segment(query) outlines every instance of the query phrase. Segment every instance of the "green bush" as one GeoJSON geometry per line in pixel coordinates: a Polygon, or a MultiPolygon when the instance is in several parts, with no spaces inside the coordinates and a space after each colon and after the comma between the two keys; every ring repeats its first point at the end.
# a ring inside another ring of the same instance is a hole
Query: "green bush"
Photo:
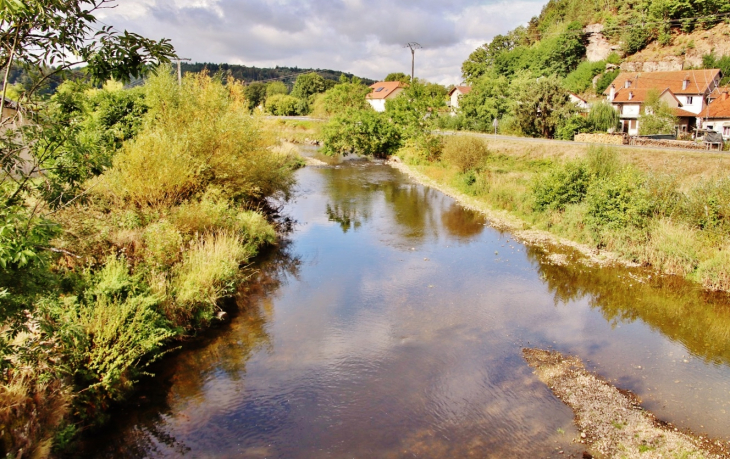
{"type": "Polygon", "coordinates": [[[622,164],[620,160],[618,151],[614,148],[606,146],[599,146],[591,145],[586,153],[585,162],[587,169],[595,178],[602,179],[608,178],[613,176],[621,170],[622,164]]]}
{"type": "Polygon", "coordinates": [[[593,131],[591,124],[587,118],[579,114],[575,114],[569,118],[563,120],[559,125],[555,133],[555,138],[563,140],[573,140],[576,134],[580,133],[591,132],[593,131]]]}
{"type": "Polygon", "coordinates": [[[596,62],[582,61],[574,71],[567,75],[564,81],[565,88],[576,93],[582,93],[593,87],[593,79],[595,76],[605,72],[606,66],[606,61],[600,61],[596,62]]]}
{"type": "Polygon", "coordinates": [[[585,165],[579,162],[569,162],[562,165],[557,165],[544,177],[539,178],[533,185],[533,193],[535,201],[535,210],[542,210],[551,209],[554,210],[563,210],[566,205],[580,203],[585,197],[591,181],[591,175],[585,165]]]}
{"type": "Polygon", "coordinates": [[[596,83],[596,93],[599,94],[603,94],[603,93],[615,79],[620,73],[620,69],[617,69],[603,73],[596,83]]]}
{"type": "Polygon", "coordinates": [[[272,115],[281,116],[293,116],[308,114],[308,106],[306,101],[290,95],[282,94],[274,94],[266,100],[266,111],[272,115]]]}
{"type": "Polygon", "coordinates": [[[145,245],[144,258],[147,263],[156,268],[166,269],[174,264],[180,258],[183,243],[183,239],[181,234],[173,224],[165,220],[161,220],[148,226],[144,231],[143,236],[145,245]]]}
{"type": "Polygon", "coordinates": [[[478,137],[457,135],[447,137],[444,142],[443,151],[441,156],[443,161],[456,167],[463,173],[480,166],[485,159],[490,155],[486,142],[478,137]]]}
{"type": "Polygon", "coordinates": [[[611,230],[620,230],[630,227],[645,228],[653,211],[651,199],[644,185],[645,179],[639,172],[630,167],[626,167],[614,175],[598,179],[590,185],[586,193],[587,213],[587,222],[596,231],[600,232],[603,228],[611,230]]]}
{"type": "Polygon", "coordinates": [[[322,130],[324,142],[322,153],[329,155],[346,155],[352,153],[362,155],[380,157],[386,157],[394,153],[400,148],[402,139],[401,132],[384,113],[379,113],[372,110],[359,110],[333,116],[322,130]]]}
{"type": "Polygon", "coordinates": [[[601,101],[601,102],[593,104],[590,109],[587,120],[591,128],[594,132],[606,132],[618,129],[620,125],[620,115],[617,110],[613,108],[613,106],[605,101],[601,101]]]}

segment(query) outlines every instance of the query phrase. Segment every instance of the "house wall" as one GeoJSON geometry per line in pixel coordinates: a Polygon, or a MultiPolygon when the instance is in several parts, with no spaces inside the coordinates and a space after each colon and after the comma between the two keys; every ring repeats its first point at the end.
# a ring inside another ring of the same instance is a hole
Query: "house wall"
{"type": "Polygon", "coordinates": [[[459,107],[459,99],[462,95],[462,93],[457,89],[452,93],[451,98],[451,105],[452,109],[458,109],[459,107]]]}
{"type": "Polygon", "coordinates": [[[368,102],[376,112],[384,112],[385,110],[385,99],[367,99],[368,102]]]}
{"type": "Polygon", "coordinates": [[[730,140],[730,118],[725,118],[723,119],[701,120],[703,129],[712,130],[721,134],[725,140],[730,140]]]}
{"type": "Polygon", "coordinates": [[[693,113],[698,114],[702,111],[704,107],[704,102],[703,104],[704,96],[698,94],[696,95],[676,96],[682,104],[681,108],[689,112],[693,113]],[[693,99],[690,104],[689,98],[693,99]]]}
{"type": "Polygon", "coordinates": [[[625,104],[623,105],[623,109],[621,112],[621,116],[624,117],[638,117],[640,114],[640,104],[625,104]]]}

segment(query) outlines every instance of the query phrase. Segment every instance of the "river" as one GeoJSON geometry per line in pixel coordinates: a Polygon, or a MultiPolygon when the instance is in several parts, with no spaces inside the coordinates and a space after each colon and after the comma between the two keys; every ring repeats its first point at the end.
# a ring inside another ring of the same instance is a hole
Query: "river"
{"type": "Polygon", "coordinates": [[[298,171],[298,192],[282,211],[293,221],[292,231],[280,247],[265,254],[249,269],[252,279],[237,294],[238,312],[225,324],[177,350],[151,368],[157,377],[144,379],[139,392],[87,446],[87,454],[97,457],[506,457],[581,457],[572,412],[534,376],[520,354],[524,346],[550,348],[581,357],[589,367],[621,388],[633,390],[660,419],[728,441],[730,437],[730,308],[726,297],[705,293],[683,280],[643,271],[554,264],[544,248],[525,246],[489,226],[481,216],[463,208],[442,193],[424,187],[383,163],[352,160],[325,167],[308,167],[298,171]]]}

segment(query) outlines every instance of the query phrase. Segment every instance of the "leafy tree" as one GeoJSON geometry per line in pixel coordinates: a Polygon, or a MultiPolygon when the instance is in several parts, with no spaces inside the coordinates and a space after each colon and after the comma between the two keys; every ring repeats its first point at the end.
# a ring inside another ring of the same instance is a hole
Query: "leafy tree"
{"type": "Polygon", "coordinates": [[[575,105],[571,103],[568,95],[562,87],[556,75],[538,79],[538,80],[528,88],[521,88],[520,93],[515,95],[515,104],[514,113],[518,126],[526,135],[552,138],[561,120],[570,116],[576,111],[575,105]]]}
{"type": "Polygon", "coordinates": [[[508,79],[503,76],[494,77],[490,75],[485,75],[475,81],[471,91],[467,94],[461,97],[459,104],[459,110],[466,118],[476,121],[478,130],[487,130],[491,128],[494,119],[501,119],[504,115],[508,113],[512,104],[509,83],[508,79]]]}
{"type": "Polygon", "coordinates": [[[582,93],[593,87],[593,78],[598,75],[602,74],[606,68],[606,62],[602,61],[594,62],[584,61],[579,64],[575,70],[568,74],[564,81],[564,86],[569,90],[576,93],[582,93]]]}
{"type": "Polygon", "coordinates": [[[496,35],[491,42],[485,44],[475,50],[462,65],[462,74],[464,79],[469,82],[475,81],[478,78],[487,73],[490,68],[496,65],[496,62],[499,56],[513,50],[524,42],[526,30],[522,27],[518,27],[506,35],[496,35]]]}
{"type": "Polygon", "coordinates": [[[586,49],[583,39],[582,25],[578,22],[571,22],[561,34],[553,41],[545,41],[544,51],[542,51],[542,55],[546,59],[543,65],[544,72],[550,73],[554,73],[562,77],[566,76],[578,66],[585,54],[586,49]]]}
{"type": "Polygon", "coordinates": [[[288,94],[288,89],[285,83],[281,81],[275,81],[267,84],[266,89],[266,98],[270,97],[276,94],[288,94]]]}
{"type": "Polygon", "coordinates": [[[389,82],[398,81],[404,84],[408,84],[410,83],[411,77],[402,72],[399,72],[395,73],[391,73],[386,76],[384,80],[385,82],[389,82]]]}
{"type": "Polygon", "coordinates": [[[292,96],[308,101],[311,95],[325,92],[327,88],[324,78],[315,72],[304,74],[298,76],[291,92],[292,96]]]}
{"type": "Polygon", "coordinates": [[[568,118],[563,120],[558,126],[555,133],[555,138],[563,140],[574,140],[575,134],[582,133],[592,132],[593,130],[591,123],[586,117],[580,114],[576,114],[568,118]]]}
{"type": "Polygon", "coordinates": [[[620,73],[620,69],[616,69],[603,73],[599,78],[596,83],[596,93],[599,94],[603,94],[603,93],[615,79],[620,73]]]}
{"type": "Polygon", "coordinates": [[[590,109],[587,119],[593,131],[598,132],[607,132],[613,129],[617,129],[620,125],[620,115],[616,109],[612,105],[605,101],[593,104],[590,109]]]}
{"type": "Polygon", "coordinates": [[[392,154],[400,147],[402,139],[401,131],[388,119],[386,113],[379,113],[372,110],[358,110],[336,115],[323,128],[324,145],[323,152],[329,155],[346,155],[351,153],[379,157],[385,157],[392,154]]]}
{"type": "Polygon", "coordinates": [[[722,78],[721,85],[725,85],[730,83],[730,55],[726,55],[719,58],[715,57],[714,53],[710,53],[703,56],[703,68],[710,69],[719,68],[722,73],[722,78]]]}
{"type": "Polygon", "coordinates": [[[245,94],[246,98],[248,102],[248,106],[249,110],[252,110],[259,106],[264,104],[266,100],[267,90],[266,84],[259,82],[255,82],[250,84],[246,87],[245,94]]]}
{"type": "Polygon", "coordinates": [[[275,94],[266,100],[266,111],[277,116],[293,116],[307,114],[308,108],[306,101],[290,95],[280,94],[275,94]]]}
{"type": "Polygon", "coordinates": [[[428,91],[426,85],[417,80],[411,84],[397,97],[386,101],[386,112],[392,120],[401,130],[403,138],[415,138],[430,134],[431,122],[436,118],[431,116],[441,107],[445,107],[445,102],[443,98],[434,95],[428,91]]]}
{"type": "Polygon", "coordinates": [[[644,113],[639,116],[639,135],[674,134],[678,123],[677,119],[668,103],[660,99],[659,91],[652,90],[648,92],[644,106],[644,113]]]}
{"type": "Polygon", "coordinates": [[[346,112],[353,110],[364,110],[370,108],[366,100],[366,95],[372,90],[367,86],[363,85],[357,77],[353,77],[351,81],[343,75],[340,80],[340,83],[335,86],[324,94],[323,99],[323,107],[325,112],[330,115],[346,112]]]}

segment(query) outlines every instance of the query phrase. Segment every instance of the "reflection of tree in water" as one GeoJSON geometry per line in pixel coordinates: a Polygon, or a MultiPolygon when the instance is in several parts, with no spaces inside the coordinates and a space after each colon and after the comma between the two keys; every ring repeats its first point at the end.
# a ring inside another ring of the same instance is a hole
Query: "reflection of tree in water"
{"type": "Polygon", "coordinates": [[[403,237],[422,239],[429,233],[435,234],[438,227],[433,202],[438,192],[431,189],[414,184],[391,183],[391,185],[383,190],[386,202],[391,205],[395,222],[404,230],[403,237]]]}
{"type": "Polygon", "coordinates": [[[326,213],[330,221],[337,222],[345,233],[349,230],[358,228],[370,218],[372,205],[373,191],[378,189],[378,183],[368,183],[365,179],[366,175],[360,167],[343,167],[322,169],[326,185],[325,187],[329,195],[330,201],[326,206],[326,213]]]}
{"type": "Polygon", "coordinates": [[[484,225],[486,220],[482,214],[471,210],[465,209],[455,202],[453,202],[448,209],[442,212],[441,217],[442,224],[449,234],[460,239],[467,240],[482,233],[484,229],[484,225]]]}
{"type": "Polygon", "coordinates": [[[612,323],[642,321],[671,339],[680,342],[693,354],[716,363],[730,364],[730,299],[727,295],[705,292],[689,282],[676,276],[661,276],[645,271],[622,268],[591,268],[579,263],[571,263],[566,266],[560,266],[550,263],[541,249],[529,246],[526,253],[536,264],[541,276],[554,296],[556,304],[560,302],[566,303],[588,297],[592,307],[599,308],[606,320],[612,323]],[[652,275],[652,279],[647,279],[648,274],[652,275]]]}
{"type": "Polygon", "coordinates": [[[175,410],[171,403],[188,406],[205,404],[214,394],[206,394],[205,384],[212,378],[221,378],[221,374],[233,381],[240,381],[246,374],[246,363],[257,350],[271,348],[271,341],[266,327],[273,312],[271,298],[290,276],[297,277],[301,260],[289,254],[286,241],[281,247],[270,250],[258,257],[248,271],[247,281],[239,287],[234,299],[236,305],[230,322],[187,345],[174,356],[162,360],[150,370],[157,376],[141,383],[138,392],[141,396],[135,401],[144,408],[129,409],[125,408],[113,416],[114,422],[107,427],[104,434],[88,442],[83,448],[85,455],[100,457],[142,457],[152,455],[157,452],[163,455],[183,455],[189,448],[170,434],[166,426],[175,410]]]}

